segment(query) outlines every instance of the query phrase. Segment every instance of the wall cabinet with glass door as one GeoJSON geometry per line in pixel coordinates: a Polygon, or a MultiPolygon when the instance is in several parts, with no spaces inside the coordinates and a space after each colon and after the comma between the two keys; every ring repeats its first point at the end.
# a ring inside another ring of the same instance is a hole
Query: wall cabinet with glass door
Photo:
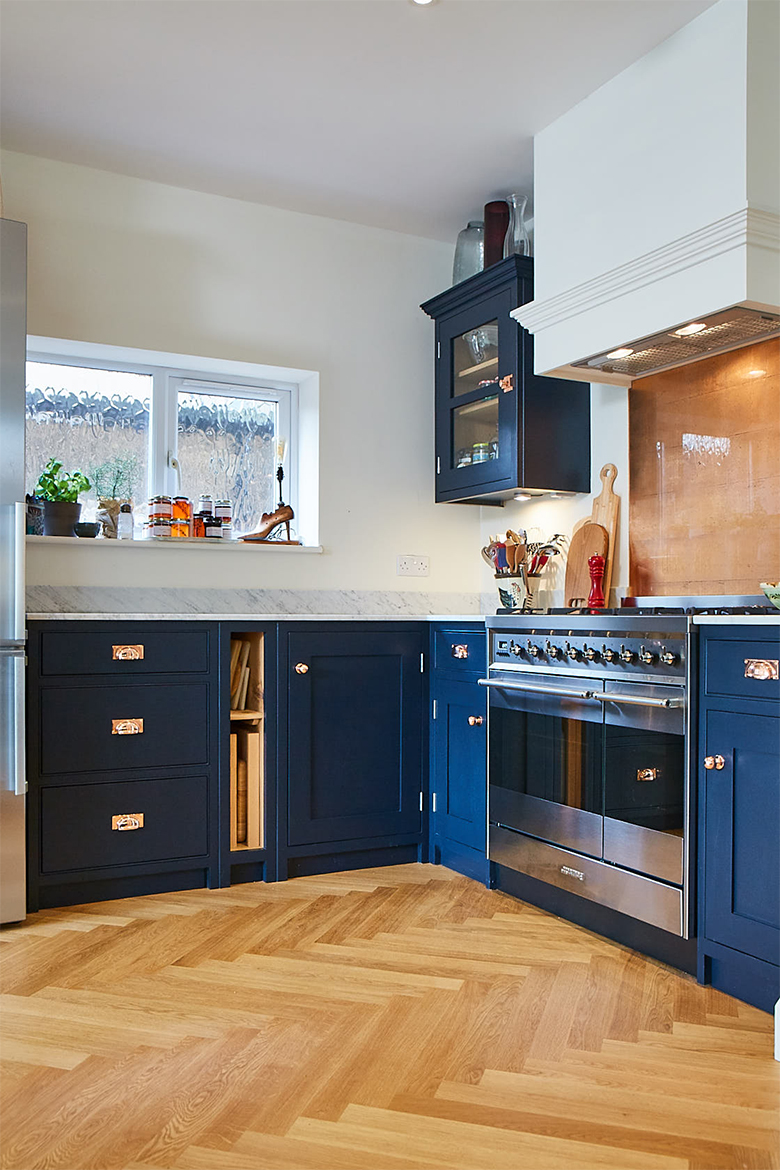
{"type": "Polygon", "coordinates": [[[585,492],[590,491],[590,387],[586,384],[534,375],[532,337],[510,315],[511,310],[533,298],[533,259],[514,255],[457,285],[420,306],[436,323],[436,362],[435,385],[436,417],[436,501],[502,501],[521,489],[539,493],[552,491],[585,492]]]}

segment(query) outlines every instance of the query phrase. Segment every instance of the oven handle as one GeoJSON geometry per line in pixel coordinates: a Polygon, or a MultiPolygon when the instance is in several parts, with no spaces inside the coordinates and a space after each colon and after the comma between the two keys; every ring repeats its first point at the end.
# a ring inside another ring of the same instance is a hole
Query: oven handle
{"type": "Polygon", "coordinates": [[[665,709],[678,708],[684,706],[684,699],[665,699],[650,697],[637,697],[623,694],[607,693],[593,693],[592,697],[602,702],[613,702],[619,704],[625,704],[640,705],[665,709]]]}
{"type": "Polygon", "coordinates": [[[567,698],[589,699],[601,697],[596,693],[589,690],[583,691],[571,691],[553,687],[547,687],[536,685],[523,685],[507,681],[491,679],[478,679],[478,686],[493,687],[505,690],[510,690],[535,694],[541,694],[567,698]]]}

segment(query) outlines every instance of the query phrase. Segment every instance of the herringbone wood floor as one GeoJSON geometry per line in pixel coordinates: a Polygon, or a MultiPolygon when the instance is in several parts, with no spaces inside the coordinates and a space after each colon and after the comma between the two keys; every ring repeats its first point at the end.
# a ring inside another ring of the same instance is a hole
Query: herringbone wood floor
{"type": "Polygon", "coordinates": [[[779,1066],[771,1059],[771,1017],[636,954],[436,866],[405,866],[261,885],[140,898],[37,913],[24,925],[0,931],[2,967],[2,1143],[6,1168],[238,1170],[398,1170],[433,1167],[469,1170],[578,1170],[745,1167],[754,1170],[777,1167],[779,1066]]]}

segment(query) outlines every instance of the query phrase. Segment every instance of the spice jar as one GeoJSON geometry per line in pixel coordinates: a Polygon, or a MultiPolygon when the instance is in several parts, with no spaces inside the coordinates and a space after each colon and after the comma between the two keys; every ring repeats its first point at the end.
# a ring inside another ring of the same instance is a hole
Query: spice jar
{"type": "Polygon", "coordinates": [[[197,510],[199,513],[213,515],[214,511],[213,500],[210,494],[203,494],[199,496],[197,510]]]}
{"type": "Polygon", "coordinates": [[[175,496],[172,501],[172,519],[183,519],[189,521],[191,517],[191,505],[188,497],[180,496],[175,496]]]}
{"type": "Polygon", "coordinates": [[[180,518],[174,518],[171,522],[171,537],[184,538],[189,537],[190,533],[190,523],[188,519],[180,518]]]}
{"type": "Polygon", "coordinates": [[[149,519],[147,530],[149,535],[153,537],[171,537],[171,521],[169,517],[160,516],[156,516],[149,519]]]}
{"type": "Polygon", "coordinates": [[[222,520],[216,517],[209,515],[204,516],[205,537],[209,538],[222,538],[222,520]]]}
{"type": "Polygon", "coordinates": [[[151,498],[149,502],[149,515],[150,519],[158,516],[171,518],[172,514],[172,501],[170,496],[163,495],[159,495],[151,498]]]}
{"type": "Polygon", "coordinates": [[[192,525],[192,536],[200,538],[205,537],[205,520],[208,514],[197,513],[193,518],[192,525]]]}

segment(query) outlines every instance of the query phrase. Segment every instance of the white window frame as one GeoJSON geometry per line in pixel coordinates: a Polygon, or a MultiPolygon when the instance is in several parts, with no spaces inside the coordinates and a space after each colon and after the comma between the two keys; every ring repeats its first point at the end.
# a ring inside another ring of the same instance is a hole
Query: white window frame
{"type": "MultiPolygon", "coordinates": [[[[200,393],[270,400],[278,402],[278,438],[286,440],[284,498],[294,509],[299,536],[303,544],[318,546],[319,377],[316,372],[221,360],[32,336],[28,338],[27,361],[144,374],[152,377],[147,475],[147,495],[176,494],[179,482],[176,466],[178,447],[178,390],[187,388],[200,393]]],[[[277,489],[274,484],[274,508],[277,489]]]]}

